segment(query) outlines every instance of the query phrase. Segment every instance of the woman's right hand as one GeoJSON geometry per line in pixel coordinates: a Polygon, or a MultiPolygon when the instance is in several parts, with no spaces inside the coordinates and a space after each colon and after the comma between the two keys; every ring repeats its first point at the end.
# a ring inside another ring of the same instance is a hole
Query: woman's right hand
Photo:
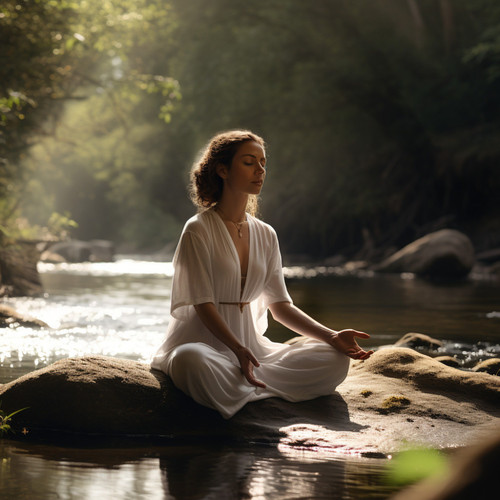
{"type": "Polygon", "coordinates": [[[266,388],[266,385],[261,381],[255,378],[253,371],[254,367],[258,367],[261,365],[250,350],[243,346],[239,346],[234,352],[237,357],[240,364],[242,374],[250,384],[260,388],[266,388]]]}
{"type": "Polygon", "coordinates": [[[253,371],[254,367],[258,367],[260,364],[249,349],[240,344],[238,340],[232,333],[227,324],[218,311],[213,302],[208,302],[195,305],[194,307],[203,324],[213,333],[215,337],[225,344],[228,348],[232,350],[237,357],[240,364],[242,374],[251,385],[261,388],[266,388],[264,383],[255,378],[253,371]]]}

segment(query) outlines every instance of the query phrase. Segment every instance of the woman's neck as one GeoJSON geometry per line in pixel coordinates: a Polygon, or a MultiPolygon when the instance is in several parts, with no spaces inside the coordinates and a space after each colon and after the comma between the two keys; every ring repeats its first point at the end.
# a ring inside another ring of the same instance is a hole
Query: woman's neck
{"type": "Polygon", "coordinates": [[[248,196],[242,197],[238,200],[223,196],[216,206],[223,217],[233,222],[239,223],[245,220],[246,209],[248,201],[248,196]]]}

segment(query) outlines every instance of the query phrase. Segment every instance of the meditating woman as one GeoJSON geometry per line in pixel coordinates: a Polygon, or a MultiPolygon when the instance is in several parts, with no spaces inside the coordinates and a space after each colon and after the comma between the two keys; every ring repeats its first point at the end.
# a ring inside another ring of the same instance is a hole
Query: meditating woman
{"type": "Polygon", "coordinates": [[[346,376],[349,368],[349,358],[367,359],[374,351],[365,351],[356,343],[356,337],[369,338],[368,334],[350,329],[335,331],[317,322],[295,306],[286,288],[277,236],[272,227],[255,217],[257,198],[261,191],[266,177],[266,159],[264,139],[248,131],[237,130],[219,134],[212,139],[191,171],[191,195],[200,212],[186,222],[174,256],[174,273],[171,298],[171,318],[165,340],[152,360],[152,367],[168,374],[176,386],[200,404],[216,410],[225,418],[229,418],[249,402],[271,397],[279,397],[292,402],[302,401],[333,393],[346,376]],[[268,309],[275,320],[305,337],[304,341],[290,345],[273,342],[265,336],[268,309]]]}

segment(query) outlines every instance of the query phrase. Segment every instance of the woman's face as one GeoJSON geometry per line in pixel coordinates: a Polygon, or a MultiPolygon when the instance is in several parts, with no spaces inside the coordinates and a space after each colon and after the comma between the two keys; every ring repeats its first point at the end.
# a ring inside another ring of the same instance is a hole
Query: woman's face
{"type": "Polygon", "coordinates": [[[254,141],[246,141],[240,145],[233,158],[230,169],[222,165],[219,174],[224,180],[224,187],[245,194],[259,195],[265,179],[266,171],[266,157],[264,148],[258,143],[254,141]]]}

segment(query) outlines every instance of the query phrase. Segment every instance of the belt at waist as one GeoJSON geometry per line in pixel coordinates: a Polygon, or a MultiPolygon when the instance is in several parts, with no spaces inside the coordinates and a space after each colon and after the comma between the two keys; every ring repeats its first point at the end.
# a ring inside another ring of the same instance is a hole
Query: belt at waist
{"type": "Polygon", "coordinates": [[[219,304],[230,305],[235,305],[239,307],[240,309],[241,314],[245,305],[249,305],[251,303],[249,302],[219,302],[219,304]]]}

